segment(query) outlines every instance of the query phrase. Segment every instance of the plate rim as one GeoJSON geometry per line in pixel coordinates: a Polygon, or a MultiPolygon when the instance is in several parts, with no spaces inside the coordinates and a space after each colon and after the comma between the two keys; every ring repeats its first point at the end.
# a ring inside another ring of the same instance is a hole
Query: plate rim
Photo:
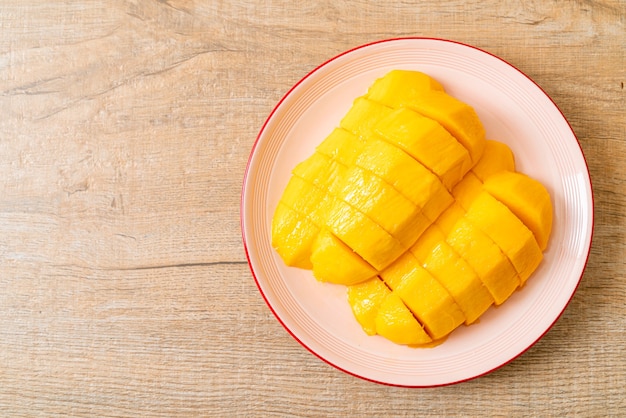
{"type": "Polygon", "coordinates": [[[448,386],[470,381],[489,374],[511,363],[523,355],[543,338],[559,320],[571,302],[579,287],[587,267],[591,252],[595,228],[595,201],[592,181],[587,160],[578,137],[560,108],[541,86],[517,67],[506,60],[486,50],[460,41],[436,37],[407,36],[386,38],[365,43],[348,49],[327,59],[309,71],[287,90],[274,106],[262,125],[251,148],[246,165],[242,183],[240,199],[240,226],[244,250],[248,266],[261,296],[274,316],[285,330],[305,349],[330,366],[347,374],[366,381],[387,386],[409,388],[431,388],[448,386]],[[552,104],[568,127],[576,143],[585,166],[586,178],[589,184],[590,210],[590,222],[589,243],[586,247],[585,259],[573,290],[567,301],[560,312],[541,334],[525,348],[508,360],[483,372],[468,377],[447,382],[421,385],[402,384],[379,380],[350,371],[327,359],[310,347],[296,335],[286,324],[269,301],[260,283],[251,261],[246,233],[245,208],[245,200],[251,165],[261,138],[268,125],[284,101],[302,84],[315,73],[340,58],[371,46],[399,41],[412,41],[410,40],[431,41],[453,44],[471,49],[490,56],[500,61],[514,70],[533,84],[552,104]]]}

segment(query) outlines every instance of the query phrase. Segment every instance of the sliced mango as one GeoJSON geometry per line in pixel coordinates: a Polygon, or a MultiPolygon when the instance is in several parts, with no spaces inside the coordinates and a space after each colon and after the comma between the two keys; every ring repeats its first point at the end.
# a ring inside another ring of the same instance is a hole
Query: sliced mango
{"type": "Polygon", "coordinates": [[[405,196],[417,206],[431,222],[454,200],[451,195],[445,188],[437,176],[431,172],[419,162],[397,147],[381,139],[371,138],[354,164],[379,176],[405,196]]]}
{"type": "Polygon", "coordinates": [[[354,134],[342,128],[335,128],[316,149],[316,151],[348,167],[353,164],[365,145],[365,142],[354,134]]]}
{"type": "Polygon", "coordinates": [[[280,201],[298,213],[303,217],[310,217],[313,222],[319,227],[323,226],[324,220],[315,216],[311,217],[315,212],[323,201],[326,195],[326,191],[297,176],[292,176],[289,181],[281,197],[280,201]]]}
{"type": "Polygon", "coordinates": [[[410,252],[407,252],[380,274],[383,279],[402,300],[405,304],[424,326],[428,333],[434,340],[443,338],[465,321],[465,316],[447,290],[421,266],[419,262],[410,252]]]}
{"type": "Polygon", "coordinates": [[[340,126],[350,132],[360,137],[370,137],[373,133],[373,129],[379,121],[394,110],[364,97],[359,97],[354,101],[352,106],[348,112],[340,122],[340,126]]]}
{"type": "Polygon", "coordinates": [[[346,285],[353,285],[371,279],[377,275],[377,271],[330,232],[322,228],[312,245],[310,260],[312,264],[313,275],[320,281],[346,285]]]}
{"type": "Polygon", "coordinates": [[[465,215],[465,209],[456,201],[451,205],[436,219],[435,224],[443,234],[444,236],[448,234],[453,228],[457,221],[465,215]]]}
{"type": "Polygon", "coordinates": [[[406,106],[417,112],[438,122],[456,138],[468,151],[473,165],[479,160],[483,152],[485,145],[485,131],[481,121],[473,108],[467,104],[441,91],[429,90],[418,96],[417,98],[406,104],[406,106]]]}
{"type": "Polygon", "coordinates": [[[537,267],[543,258],[541,250],[533,234],[516,215],[512,212],[502,203],[485,191],[478,196],[468,210],[466,214],[467,219],[476,225],[492,239],[509,259],[515,268],[523,284],[537,267]]]}
{"type": "Polygon", "coordinates": [[[404,70],[392,70],[383,77],[377,79],[369,89],[366,96],[368,99],[393,108],[399,107],[413,100],[421,95],[425,90],[438,90],[443,91],[442,85],[431,77],[421,72],[404,70]]]}
{"type": "Polygon", "coordinates": [[[455,187],[452,191],[452,194],[460,206],[466,211],[475,198],[482,190],[482,183],[476,175],[470,171],[465,176],[455,187]]]}
{"type": "Polygon", "coordinates": [[[553,217],[553,211],[550,196],[547,189],[538,181],[520,172],[502,171],[485,179],[484,189],[509,208],[533,233],[541,250],[546,248],[552,227],[553,217]]]}
{"type": "Polygon", "coordinates": [[[376,133],[389,142],[398,146],[437,175],[449,191],[473,165],[468,152],[447,130],[434,120],[423,116],[407,108],[399,108],[391,113],[376,124],[374,129],[376,133]]]}
{"type": "Polygon", "coordinates": [[[515,269],[508,258],[504,255],[496,244],[483,232],[464,217],[461,217],[447,236],[446,241],[473,269],[489,291],[493,297],[496,305],[502,304],[520,285],[520,280],[515,269]]]}
{"type": "Polygon", "coordinates": [[[301,215],[281,202],[279,202],[275,211],[272,223],[272,244],[287,266],[297,267],[305,269],[312,269],[312,264],[310,258],[312,246],[320,230],[320,229],[307,218],[301,215]]]}
{"type": "Polygon", "coordinates": [[[328,195],[326,225],[331,232],[379,271],[385,268],[399,257],[406,249],[400,242],[367,216],[340,199],[328,195]]]}
{"type": "Polygon", "coordinates": [[[515,171],[515,165],[514,156],[511,150],[506,144],[492,140],[487,140],[484,149],[483,154],[471,171],[482,181],[484,182],[488,177],[501,171],[515,171]]]}
{"type": "Polygon", "coordinates": [[[422,345],[433,341],[410,311],[404,304],[401,299],[397,294],[391,293],[385,299],[379,307],[375,321],[377,333],[395,343],[405,345],[422,345]]]}
{"type": "Polygon", "coordinates": [[[348,167],[330,159],[321,153],[315,152],[308,158],[296,166],[292,172],[293,175],[301,178],[324,190],[333,192],[343,184],[343,179],[348,167]]]}
{"type": "Polygon", "coordinates": [[[471,324],[477,320],[494,302],[493,298],[480,279],[466,261],[459,256],[454,251],[445,241],[441,241],[433,250],[424,262],[424,268],[436,278],[450,293],[465,315],[467,325],[471,324]]]}
{"type": "Polygon", "coordinates": [[[363,329],[369,335],[376,335],[376,318],[381,304],[391,292],[379,278],[376,277],[359,284],[348,286],[347,296],[348,302],[356,319],[363,329]]]}
{"type": "Polygon", "coordinates": [[[296,166],[275,211],[272,221],[272,245],[288,266],[310,269],[318,280],[348,286],[348,300],[355,317],[368,335],[378,334],[398,344],[421,345],[443,338],[461,324],[472,324],[493,304],[500,305],[527,280],[540,263],[552,229],[552,203],[546,189],[538,181],[516,172],[513,154],[507,144],[485,139],[485,132],[474,108],[446,93],[439,83],[427,75],[413,71],[395,70],[377,80],[364,95],[356,99],[340,123],[319,145],[311,156],[296,166]]]}
{"type": "Polygon", "coordinates": [[[366,215],[406,246],[407,248],[413,244],[419,236],[429,225],[429,221],[421,214],[421,210],[398,191],[379,177],[359,167],[353,166],[345,176],[344,186],[337,194],[338,198],[342,199],[358,210],[366,215]]]}

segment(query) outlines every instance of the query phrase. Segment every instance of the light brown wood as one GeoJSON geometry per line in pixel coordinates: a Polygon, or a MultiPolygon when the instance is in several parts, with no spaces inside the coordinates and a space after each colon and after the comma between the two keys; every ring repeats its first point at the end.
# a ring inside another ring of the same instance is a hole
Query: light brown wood
{"type": "Polygon", "coordinates": [[[49,2],[8,0],[0,3],[0,308],[0,416],[312,416],[541,415],[618,416],[626,412],[626,244],[625,27],[626,4],[619,0],[545,2],[481,1],[369,1],[273,2],[162,0],[49,2]],[[587,270],[572,302],[552,330],[523,356],[487,376],[458,385],[428,390],[409,390],[378,385],[351,377],[325,364],[290,337],[267,308],[248,269],[240,235],[239,208],[241,185],[250,148],[271,108],[296,81],[325,60],[349,48],[374,40],[402,36],[426,36],[452,39],[478,46],[509,61],[535,80],[552,97],[574,128],[589,165],[595,192],[595,236],[587,270]]]}

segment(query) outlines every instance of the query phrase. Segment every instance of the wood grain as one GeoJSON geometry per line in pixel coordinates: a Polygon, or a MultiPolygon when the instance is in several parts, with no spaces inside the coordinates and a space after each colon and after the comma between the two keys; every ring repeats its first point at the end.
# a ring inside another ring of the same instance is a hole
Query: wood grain
{"type": "Polygon", "coordinates": [[[509,416],[620,416],[626,412],[626,217],[625,52],[625,1],[371,1],[269,2],[169,0],[89,1],[58,2],[6,0],[0,5],[0,290],[0,416],[407,416],[486,415],[509,416]],[[544,338],[516,361],[482,378],[454,386],[425,390],[410,390],[377,385],[340,373],[304,349],[281,327],[263,301],[247,267],[239,227],[239,198],[248,155],[261,125],[277,101],[302,76],[335,54],[366,42],[405,35],[447,38],[471,44],[504,58],[534,79],[554,100],[572,125],[587,159],[593,181],[596,217],[594,241],[588,266],[580,287],[561,319],[544,338]]]}

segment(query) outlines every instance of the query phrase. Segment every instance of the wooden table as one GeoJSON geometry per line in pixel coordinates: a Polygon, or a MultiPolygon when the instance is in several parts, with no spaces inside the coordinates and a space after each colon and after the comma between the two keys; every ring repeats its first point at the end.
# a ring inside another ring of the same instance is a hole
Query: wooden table
{"type": "Polygon", "coordinates": [[[626,5],[623,0],[584,2],[371,1],[273,2],[161,0],[53,2],[7,0],[0,3],[0,399],[0,416],[280,416],[545,415],[614,416],[626,414],[626,242],[625,27],[626,5]],[[416,390],[382,386],[351,377],[322,362],[297,343],[278,323],[259,294],[247,264],[240,233],[239,210],[242,179],[251,146],[271,109],[296,81],[326,59],[365,42],[400,36],[442,37],[471,44],[504,58],[534,79],[554,100],[572,125],[586,156],[594,188],[596,224],[591,256],[579,289],[563,316],[544,338],[516,361],[482,378],[449,387],[416,390]]]}

